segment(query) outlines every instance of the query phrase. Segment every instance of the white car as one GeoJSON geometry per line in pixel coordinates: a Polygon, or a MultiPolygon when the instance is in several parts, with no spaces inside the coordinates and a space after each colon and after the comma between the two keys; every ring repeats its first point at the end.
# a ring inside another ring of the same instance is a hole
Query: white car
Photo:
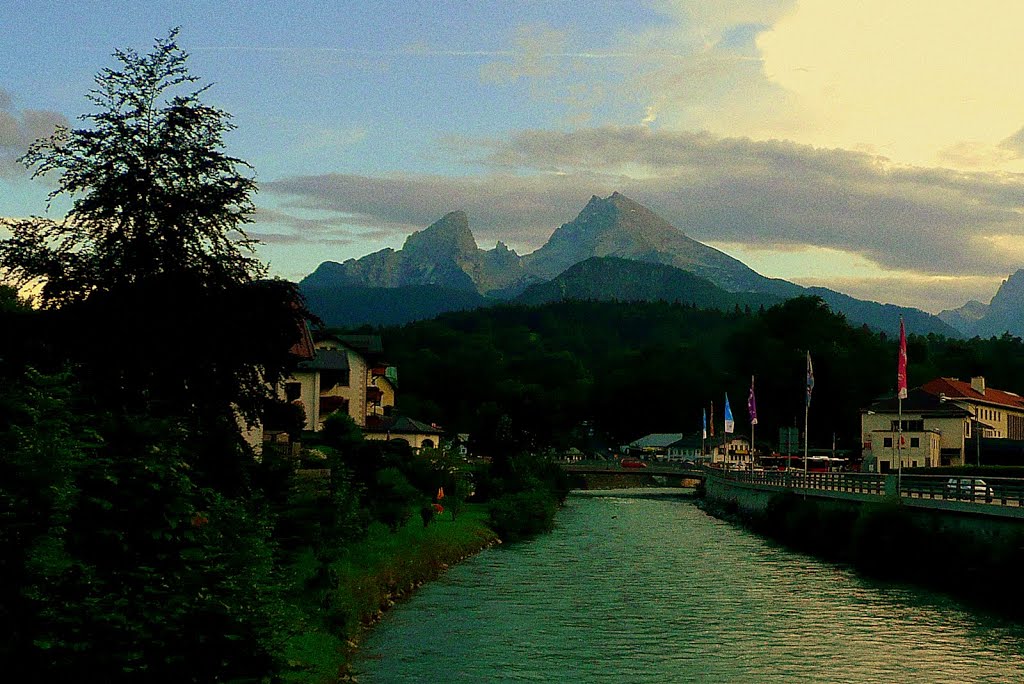
{"type": "Polygon", "coordinates": [[[947,483],[947,495],[951,498],[973,500],[982,500],[986,502],[991,502],[994,495],[993,489],[984,482],[986,481],[976,478],[950,478],[947,483]]]}

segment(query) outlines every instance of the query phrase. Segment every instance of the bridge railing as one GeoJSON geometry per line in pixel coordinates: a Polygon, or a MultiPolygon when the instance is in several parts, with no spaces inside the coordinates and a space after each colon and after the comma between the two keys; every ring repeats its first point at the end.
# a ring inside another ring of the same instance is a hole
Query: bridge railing
{"type": "Polygon", "coordinates": [[[780,471],[763,471],[723,470],[718,472],[727,478],[735,481],[776,486],[787,488],[800,488],[830,491],[881,495],[885,493],[885,476],[871,473],[826,473],[812,472],[806,473],[794,470],[780,471]]]}
{"type": "Polygon", "coordinates": [[[894,495],[899,488],[899,495],[906,498],[954,501],[1017,507],[1024,507],[1024,478],[1009,478],[936,475],[902,475],[899,479],[895,473],[884,474],[843,472],[839,473],[802,472],[797,470],[779,471],[747,471],[712,468],[707,471],[717,476],[735,481],[786,488],[877,495],[881,496],[887,494],[887,481],[894,495]]]}
{"type": "Polygon", "coordinates": [[[904,497],[964,501],[1019,507],[1024,506],[1024,479],[1016,478],[986,477],[951,477],[943,475],[902,475],[901,493],[904,497]]]}

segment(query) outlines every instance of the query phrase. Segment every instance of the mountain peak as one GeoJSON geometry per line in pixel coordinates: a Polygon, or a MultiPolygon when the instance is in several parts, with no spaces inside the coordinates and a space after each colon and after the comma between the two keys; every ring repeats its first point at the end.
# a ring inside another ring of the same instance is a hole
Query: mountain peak
{"type": "Polygon", "coordinates": [[[426,251],[435,252],[441,251],[451,253],[464,254],[473,254],[479,249],[469,227],[468,218],[464,211],[454,211],[446,214],[440,219],[423,230],[412,233],[406,240],[402,249],[414,252],[426,251]]]}
{"type": "Polygon", "coordinates": [[[1024,300],[1024,269],[1020,269],[1004,280],[991,301],[990,309],[997,311],[1001,310],[1018,309],[1024,300]]]}

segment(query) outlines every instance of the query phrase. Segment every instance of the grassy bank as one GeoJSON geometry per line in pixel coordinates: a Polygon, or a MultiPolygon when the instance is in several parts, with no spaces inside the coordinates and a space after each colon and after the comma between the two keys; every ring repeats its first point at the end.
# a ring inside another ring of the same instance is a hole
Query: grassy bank
{"type": "Polygon", "coordinates": [[[337,551],[337,558],[325,566],[310,553],[299,557],[293,567],[297,606],[305,613],[305,631],[292,637],[287,646],[287,658],[290,669],[285,681],[298,682],[334,682],[345,676],[352,651],[364,630],[378,620],[389,607],[427,581],[436,578],[452,564],[496,542],[498,538],[487,525],[487,512],[483,506],[470,505],[453,521],[447,512],[425,527],[417,517],[394,533],[380,523],[372,524],[366,538],[337,551]]]}

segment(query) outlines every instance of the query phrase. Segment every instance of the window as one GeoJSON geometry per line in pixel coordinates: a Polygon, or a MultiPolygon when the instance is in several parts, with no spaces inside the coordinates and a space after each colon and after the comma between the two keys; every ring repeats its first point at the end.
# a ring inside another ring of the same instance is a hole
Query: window
{"type": "Polygon", "coordinates": [[[887,448],[891,448],[893,445],[893,438],[891,437],[885,437],[883,440],[883,447],[887,448]]]}
{"type": "MultiPolygon", "coordinates": [[[[924,419],[918,419],[916,420],[902,420],[902,428],[904,432],[920,432],[924,430],[924,419]]],[[[891,420],[891,430],[895,432],[900,429],[900,421],[896,420],[891,420]]]]}
{"type": "Polygon", "coordinates": [[[349,387],[349,369],[342,370],[327,370],[321,371],[321,392],[330,390],[338,386],[349,387]]]}
{"type": "Polygon", "coordinates": [[[914,448],[920,447],[920,438],[916,437],[911,437],[910,440],[910,445],[913,449],[914,448]]]}
{"type": "Polygon", "coordinates": [[[285,385],[285,397],[288,402],[293,402],[299,400],[301,396],[301,383],[297,382],[287,382],[285,385]]]}

